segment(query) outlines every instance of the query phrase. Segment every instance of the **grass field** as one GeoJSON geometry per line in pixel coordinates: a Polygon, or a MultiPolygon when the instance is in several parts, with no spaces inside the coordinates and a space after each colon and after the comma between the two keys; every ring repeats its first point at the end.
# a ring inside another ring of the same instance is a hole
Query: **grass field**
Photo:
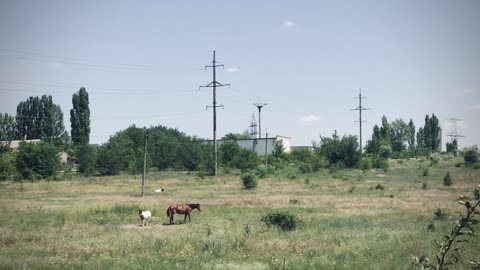
{"type": "MultiPolygon", "coordinates": [[[[423,176],[423,168],[429,161],[410,160],[402,162],[390,161],[390,171],[372,170],[362,172],[358,170],[325,171],[309,174],[301,174],[294,169],[259,180],[258,187],[253,190],[243,190],[239,175],[221,175],[214,178],[203,178],[179,172],[158,172],[147,175],[146,197],[139,197],[141,177],[125,175],[110,177],[79,178],[65,181],[24,183],[0,182],[0,269],[412,269],[412,256],[426,255],[433,260],[438,250],[434,242],[450,231],[456,218],[463,212],[462,206],[455,201],[460,194],[471,195],[472,189],[480,184],[480,170],[453,166],[454,160],[440,162],[429,169],[428,176],[423,176]],[[302,221],[295,231],[286,232],[262,224],[261,217],[275,209],[289,210],[302,221]],[[193,211],[191,223],[183,224],[183,216],[175,216],[175,225],[167,225],[166,207],[174,203],[201,203],[202,212],[193,211]],[[153,212],[153,224],[142,228],[137,209],[147,209],[153,212]],[[444,221],[435,220],[433,212],[440,207],[448,214],[444,221]],[[443,185],[443,178],[448,170],[451,174],[454,184],[448,187],[443,185]],[[166,193],[154,194],[151,190],[165,187],[166,193]],[[426,230],[433,223],[435,230],[426,230]]],[[[469,260],[480,260],[480,242],[477,236],[471,236],[469,242],[460,244],[464,251],[460,263],[453,269],[470,269],[469,260]]]]}

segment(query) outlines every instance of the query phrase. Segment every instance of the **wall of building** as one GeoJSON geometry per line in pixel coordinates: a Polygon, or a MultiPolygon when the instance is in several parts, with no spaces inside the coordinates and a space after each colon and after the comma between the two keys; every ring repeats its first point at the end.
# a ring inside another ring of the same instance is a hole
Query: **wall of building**
{"type": "MultiPolygon", "coordinates": [[[[281,141],[284,147],[284,152],[290,153],[291,147],[290,138],[281,136],[277,136],[267,139],[263,138],[259,139],[241,139],[237,140],[237,144],[242,148],[247,149],[251,149],[255,151],[257,155],[261,156],[265,155],[265,149],[268,155],[272,152],[277,141],[281,141]]],[[[221,140],[217,140],[217,145],[220,146],[224,142],[221,140]]],[[[203,142],[207,144],[211,144],[214,142],[210,140],[203,142]]]]}

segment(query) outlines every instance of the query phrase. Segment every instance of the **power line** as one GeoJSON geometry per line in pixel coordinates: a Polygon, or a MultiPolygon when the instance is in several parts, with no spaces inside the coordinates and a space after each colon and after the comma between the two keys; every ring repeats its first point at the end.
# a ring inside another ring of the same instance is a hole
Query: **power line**
{"type": "Polygon", "coordinates": [[[219,67],[225,68],[223,64],[217,64],[215,56],[215,49],[213,52],[213,58],[212,65],[209,65],[205,66],[205,70],[207,68],[212,68],[213,70],[213,81],[207,85],[205,86],[200,86],[200,88],[213,88],[213,101],[212,106],[207,106],[208,109],[209,107],[213,108],[213,129],[214,151],[214,164],[215,162],[214,175],[218,174],[217,173],[217,164],[218,166],[217,159],[218,155],[217,154],[217,150],[216,129],[216,108],[219,107],[223,107],[223,105],[217,105],[216,98],[216,88],[219,87],[230,86],[230,84],[222,84],[217,81],[216,80],[216,68],[219,67]]]}
{"type": "MultiPolygon", "coordinates": [[[[366,97],[362,97],[361,90],[360,88],[359,90],[359,94],[358,98],[359,102],[359,106],[356,108],[350,110],[358,110],[359,112],[359,120],[355,122],[359,122],[359,126],[360,146],[360,152],[361,154],[363,149],[362,146],[362,122],[366,122],[363,120],[362,119],[362,111],[367,110],[371,110],[370,108],[366,108],[362,106],[362,99],[366,99],[366,97]]],[[[356,97],[355,99],[357,99],[356,97]]]]}
{"type": "Polygon", "coordinates": [[[39,62],[48,62],[46,63],[54,62],[63,64],[72,65],[106,68],[123,69],[143,70],[146,71],[153,70],[151,71],[163,70],[165,71],[174,69],[177,70],[179,69],[195,71],[200,69],[199,68],[189,67],[176,67],[172,66],[168,67],[156,66],[144,65],[125,63],[117,63],[98,61],[90,59],[75,58],[71,57],[52,55],[40,53],[16,50],[8,49],[0,49],[0,50],[8,53],[0,53],[0,56],[25,60],[39,62]]]}
{"type": "MultiPolygon", "coordinates": [[[[117,88],[95,87],[85,87],[91,90],[101,90],[105,91],[109,94],[113,92],[114,93],[119,93],[126,92],[126,94],[134,93],[137,94],[140,92],[146,93],[147,94],[151,92],[153,94],[160,94],[172,92],[172,93],[181,92],[195,92],[198,90],[172,90],[164,91],[156,89],[127,89],[117,88]]],[[[44,87],[63,88],[70,88],[79,89],[78,84],[77,86],[71,85],[58,84],[50,83],[44,83],[22,82],[4,81],[0,81],[0,84],[15,85],[15,84],[22,85],[40,86],[44,87]]],[[[39,92],[35,90],[12,89],[4,89],[4,91],[34,91],[39,92]]],[[[58,93],[71,93],[68,91],[55,91],[58,93]]]]}

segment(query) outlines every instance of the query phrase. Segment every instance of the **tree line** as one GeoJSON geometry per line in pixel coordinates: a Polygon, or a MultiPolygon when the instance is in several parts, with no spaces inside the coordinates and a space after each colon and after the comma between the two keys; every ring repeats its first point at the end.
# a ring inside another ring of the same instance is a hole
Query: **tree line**
{"type": "MultiPolygon", "coordinates": [[[[99,146],[90,145],[90,114],[88,93],[83,87],[72,96],[72,108],[70,112],[70,136],[63,123],[63,113],[60,107],[54,103],[51,96],[31,97],[18,104],[16,116],[0,113],[0,140],[4,143],[0,144],[0,180],[11,179],[31,179],[54,178],[60,169],[67,171],[72,168],[61,166],[58,153],[63,150],[76,161],[78,173],[82,175],[115,175],[123,172],[133,174],[142,172],[146,145],[146,161],[147,168],[196,171],[206,175],[214,175],[213,146],[204,144],[202,139],[190,136],[178,130],[159,125],[147,128],[141,128],[133,125],[112,135],[107,142],[99,146]],[[32,143],[21,142],[17,152],[9,150],[8,141],[38,139],[42,142],[32,143]]],[[[373,127],[372,137],[367,142],[364,152],[360,151],[358,137],[353,135],[321,137],[319,141],[313,141],[311,147],[286,153],[281,143],[275,144],[273,151],[267,158],[268,168],[264,167],[265,157],[256,155],[253,149],[243,149],[237,143],[237,139],[245,139],[248,135],[231,133],[224,136],[223,142],[218,148],[218,164],[227,173],[233,169],[256,172],[260,174],[279,170],[292,165],[296,167],[303,173],[313,172],[323,169],[359,168],[363,169],[378,168],[388,169],[387,158],[405,158],[428,155],[433,152],[440,152],[441,134],[438,118],[433,114],[426,115],[424,125],[417,130],[412,120],[407,123],[399,118],[390,123],[384,115],[380,124],[373,127]]],[[[458,153],[458,144],[455,140],[447,143],[447,152],[458,153]]]]}

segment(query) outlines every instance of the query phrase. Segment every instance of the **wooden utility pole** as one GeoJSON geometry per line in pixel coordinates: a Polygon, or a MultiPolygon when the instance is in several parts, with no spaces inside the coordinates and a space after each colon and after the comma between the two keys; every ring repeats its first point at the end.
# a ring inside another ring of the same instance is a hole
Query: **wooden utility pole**
{"type": "Polygon", "coordinates": [[[268,145],[268,132],[266,128],[265,147],[265,168],[268,173],[268,157],[267,153],[268,145]]]}

